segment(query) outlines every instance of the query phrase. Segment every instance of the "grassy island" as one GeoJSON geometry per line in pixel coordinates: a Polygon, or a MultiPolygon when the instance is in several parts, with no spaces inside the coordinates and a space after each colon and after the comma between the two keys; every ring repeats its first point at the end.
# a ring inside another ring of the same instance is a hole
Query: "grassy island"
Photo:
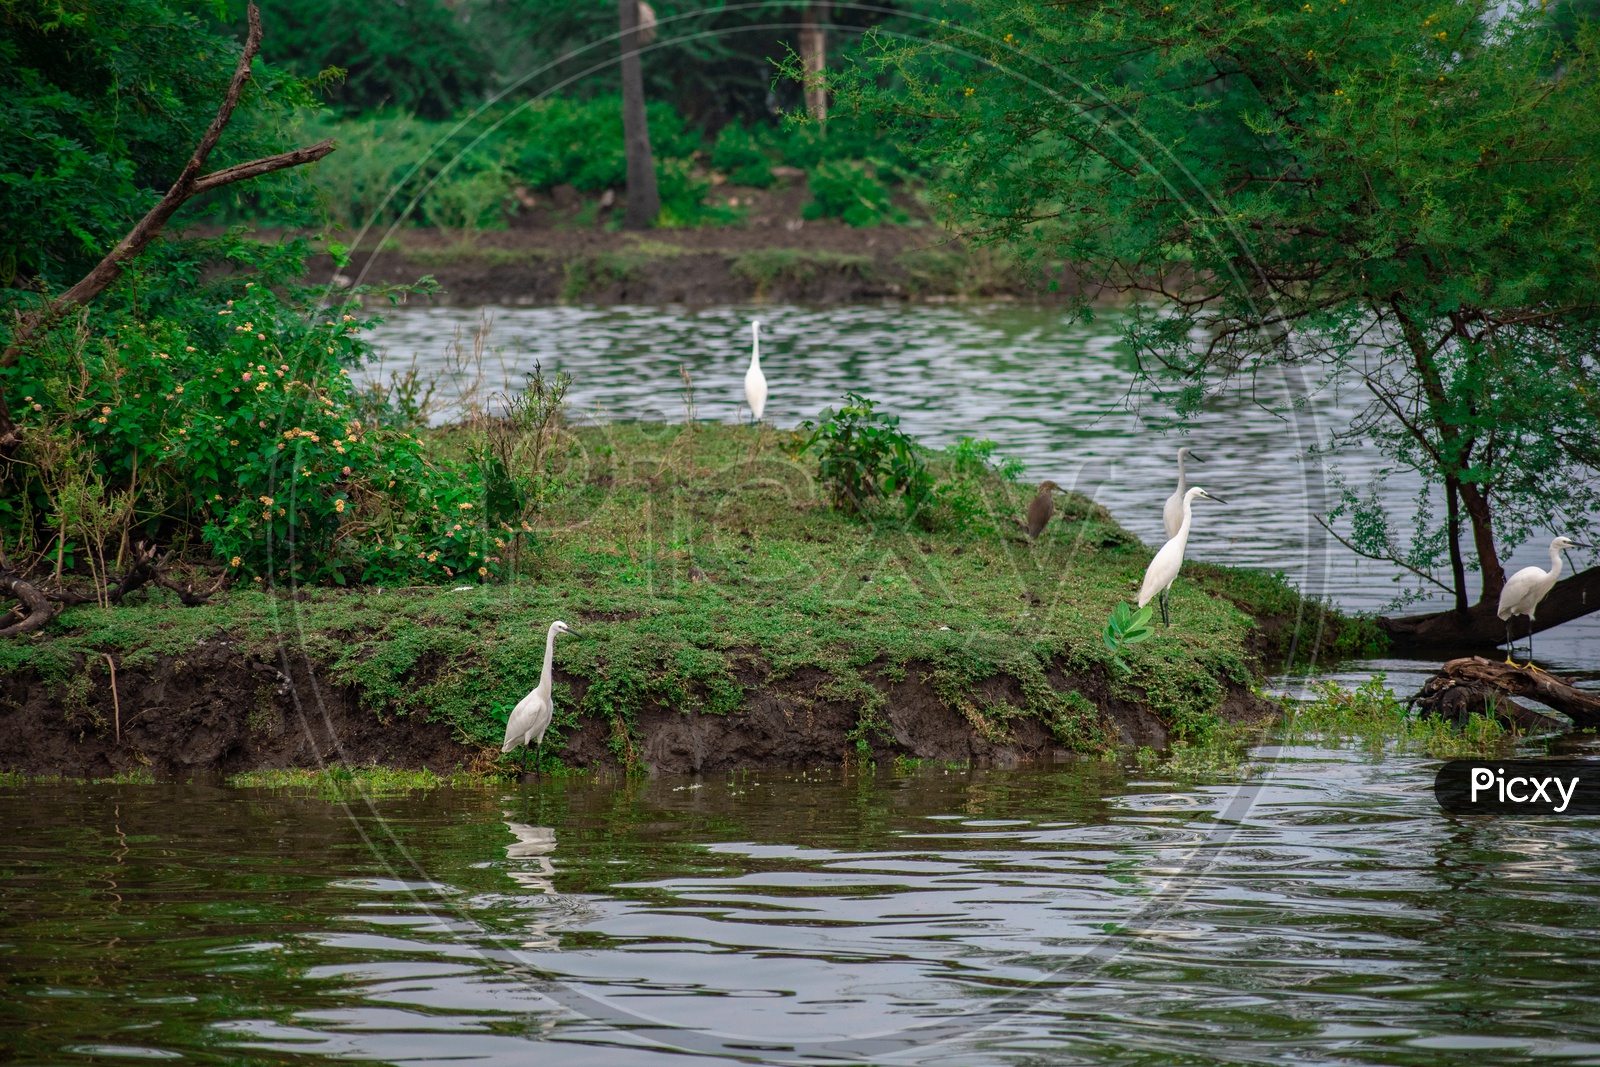
{"type": "MultiPolygon", "coordinates": [[[[12,715],[0,751],[14,769],[95,775],[147,767],[233,770],[332,761],[493,770],[507,710],[538,681],[546,625],[560,617],[581,631],[557,646],[556,718],[543,750],[544,771],[614,768],[689,771],[745,765],[809,764],[896,757],[1003,762],[1204,738],[1222,722],[1271,715],[1272,706],[1250,691],[1260,660],[1285,644],[1296,618],[1305,640],[1355,633],[1321,607],[1305,605],[1278,577],[1193,564],[1173,588],[1173,626],[1123,653],[1128,671],[1114,668],[1100,632],[1115,603],[1132,599],[1151,551],[1088,498],[1067,493],[1041,540],[1030,544],[1017,521],[1033,493],[968,445],[927,455],[930,472],[949,490],[919,523],[883,510],[860,516],[835,507],[798,435],[766,428],[620,423],[564,430],[537,520],[497,543],[516,578],[440,575],[449,585],[340,589],[243,582],[202,607],[184,607],[163,590],[112,608],[76,607],[30,638],[0,646],[12,715]]],[[[465,430],[430,432],[427,450],[445,457],[468,448],[465,430]]]]}

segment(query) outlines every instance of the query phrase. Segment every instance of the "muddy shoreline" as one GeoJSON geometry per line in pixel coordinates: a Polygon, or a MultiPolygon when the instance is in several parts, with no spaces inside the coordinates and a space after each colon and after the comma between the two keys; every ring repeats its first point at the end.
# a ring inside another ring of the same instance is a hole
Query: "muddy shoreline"
{"type": "MultiPolygon", "coordinates": [[[[163,655],[150,667],[118,667],[114,694],[107,657],[81,658],[67,683],[48,684],[30,669],[13,673],[0,689],[0,772],[92,779],[143,772],[169,778],[334,764],[448,771],[493,769],[498,752],[463,744],[453,726],[414,715],[382,715],[367,709],[358,688],[335,685],[307,655],[283,648],[275,658],[251,653],[242,643],[219,634],[182,655],[163,655]]],[[[805,669],[770,683],[757,673],[745,678],[746,700],[734,714],[718,715],[651,705],[641,712],[633,737],[618,738],[618,723],[586,718],[550,748],[571,768],[594,772],[703,773],[740,769],[834,767],[862,757],[851,738],[862,711],[856,703],[822,697],[830,679],[823,671],[805,669]]],[[[871,741],[870,759],[904,757],[999,767],[1071,758],[1040,721],[1018,717],[999,738],[990,724],[973,722],[941,700],[927,680],[928,664],[911,663],[893,678],[877,673],[872,681],[886,699],[886,729],[871,741]]],[[[1104,679],[1069,675],[1058,667],[1049,672],[1052,686],[1088,697],[1125,747],[1166,748],[1168,729],[1145,705],[1113,695],[1104,679]]],[[[1218,714],[1227,722],[1263,722],[1277,715],[1277,706],[1234,682],[1218,714]]],[[[1002,674],[986,680],[970,697],[973,703],[1021,705],[1019,681],[1002,674]]],[[[583,681],[558,670],[555,677],[581,699],[583,681]]]]}
{"type": "MultiPolygon", "coordinates": [[[[695,305],[774,302],[819,305],[890,301],[1021,300],[1056,303],[1086,295],[1100,303],[1119,300],[1115,292],[1087,287],[1068,263],[1024,263],[1003,249],[965,246],[934,226],[855,228],[822,219],[788,228],[713,228],[658,230],[641,234],[599,229],[518,229],[468,232],[410,229],[362,234],[342,266],[326,253],[312,257],[307,284],[342,286],[408,286],[430,277],[438,286],[432,294],[407,296],[406,302],[437,306],[596,304],[695,305]]],[[[263,229],[258,237],[274,241],[285,234],[263,229]]]]}

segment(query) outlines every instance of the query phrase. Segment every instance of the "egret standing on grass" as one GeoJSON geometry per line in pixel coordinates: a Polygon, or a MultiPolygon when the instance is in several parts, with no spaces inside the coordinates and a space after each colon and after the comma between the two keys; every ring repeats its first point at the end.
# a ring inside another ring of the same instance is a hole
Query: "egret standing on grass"
{"type": "Polygon", "coordinates": [[[1181,517],[1179,526],[1174,536],[1158,551],[1146,572],[1137,603],[1141,609],[1153,598],[1158,596],[1164,624],[1170,626],[1168,591],[1181,569],[1192,524],[1192,502],[1199,496],[1225,503],[1221,498],[1216,497],[1199,487],[1187,489],[1180,502],[1181,517]]]}
{"type": "Polygon", "coordinates": [[[767,382],[759,362],[759,335],[760,325],[759,320],[751,320],[753,342],[751,362],[744,379],[745,397],[753,415],[754,421],[760,422],[763,414],[768,392],[767,382]]]}
{"type": "Polygon", "coordinates": [[[1165,533],[1169,539],[1177,536],[1184,514],[1184,500],[1187,489],[1184,464],[1186,459],[1191,459],[1197,462],[1204,462],[1201,458],[1192,454],[1189,446],[1179,447],[1177,452],[1178,468],[1178,479],[1176,491],[1166,500],[1163,513],[1165,533]]]}
{"type": "Polygon", "coordinates": [[[1037,494],[1030,503],[1027,512],[1027,529],[1030,540],[1037,540],[1053,515],[1054,505],[1052,493],[1061,489],[1054,481],[1046,480],[1039,485],[1037,494]]]}
{"type": "Polygon", "coordinates": [[[1533,668],[1533,621],[1536,607],[1554,587],[1562,572],[1562,551],[1574,547],[1586,547],[1564,536],[1557,536],[1551,543],[1549,551],[1552,566],[1548,571],[1534,566],[1525,567],[1517,572],[1505,583],[1499,600],[1497,616],[1506,623],[1507,663],[1513,663],[1512,654],[1514,647],[1511,634],[1511,617],[1524,614],[1530,618],[1528,637],[1529,647],[1527,667],[1533,668]]]}
{"type": "Polygon", "coordinates": [[[553,717],[553,655],[557,635],[561,633],[576,633],[565,623],[559,620],[552,623],[548,631],[544,661],[538,685],[517,704],[509,717],[502,747],[502,754],[509,753],[519,746],[523,746],[522,771],[527,772],[526,747],[532,744],[542,748],[542,739],[553,717]]]}

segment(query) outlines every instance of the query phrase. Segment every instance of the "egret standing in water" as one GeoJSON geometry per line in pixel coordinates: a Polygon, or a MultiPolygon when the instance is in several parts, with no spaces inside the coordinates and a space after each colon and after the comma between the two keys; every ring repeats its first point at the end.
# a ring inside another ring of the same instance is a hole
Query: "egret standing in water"
{"type": "Polygon", "coordinates": [[[1177,490],[1166,500],[1163,513],[1165,533],[1169,539],[1177,536],[1184,514],[1184,499],[1188,488],[1185,473],[1185,459],[1191,459],[1197,462],[1204,462],[1200,457],[1192,454],[1189,446],[1179,447],[1177,452],[1178,470],[1177,490]]]}
{"type": "Polygon", "coordinates": [[[751,320],[753,340],[751,362],[744,379],[745,396],[755,421],[759,423],[762,418],[768,393],[767,381],[760,366],[759,336],[760,326],[759,320],[751,320]]]}
{"type": "Polygon", "coordinates": [[[561,633],[576,633],[565,622],[557,620],[549,627],[542,670],[538,685],[515,706],[508,720],[502,747],[502,754],[511,752],[519,746],[523,746],[522,771],[527,772],[526,747],[532,744],[542,749],[542,739],[553,717],[553,655],[557,635],[561,633]]]}
{"type": "Polygon", "coordinates": [[[1549,571],[1533,566],[1525,567],[1517,572],[1505,583],[1498,603],[1497,616],[1506,623],[1507,663],[1514,663],[1512,656],[1514,646],[1511,634],[1511,618],[1517,615],[1529,616],[1529,647],[1527,667],[1538,670],[1533,664],[1533,622],[1536,607],[1548,594],[1560,578],[1562,567],[1561,552],[1572,547],[1588,547],[1563,536],[1557,536],[1551,543],[1549,550],[1551,565],[1549,571]]]}
{"type": "Polygon", "coordinates": [[[1037,493],[1027,509],[1027,529],[1030,540],[1037,540],[1053,515],[1054,509],[1053,492],[1060,491],[1060,487],[1052,481],[1046,480],[1039,485],[1037,493]]]}
{"type": "Polygon", "coordinates": [[[1146,572],[1137,603],[1141,609],[1153,598],[1158,596],[1164,624],[1170,626],[1168,591],[1181,569],[1192,524],[1192,503],[1198,496],[1227,503],[1198,487],[1188,488],[1180,500],[1181,518],[1176,534],[1157,552],[1146,572]]]}

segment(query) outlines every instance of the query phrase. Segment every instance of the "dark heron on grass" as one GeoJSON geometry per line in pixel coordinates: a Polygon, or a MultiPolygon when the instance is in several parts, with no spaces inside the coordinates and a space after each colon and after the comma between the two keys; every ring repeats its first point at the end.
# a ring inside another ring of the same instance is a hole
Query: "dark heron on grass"
{"type": "Polygon", "coordinates": [[[1030,503],[1027,512],[1027,523],[1028,535],[1031,540],[1036,540],[1048,524],[1054,512],[1053,492],[1060,491],[1060,487],[1052,481],[1046,480],[1039,485],[1037,494],[1030,503]]]}

